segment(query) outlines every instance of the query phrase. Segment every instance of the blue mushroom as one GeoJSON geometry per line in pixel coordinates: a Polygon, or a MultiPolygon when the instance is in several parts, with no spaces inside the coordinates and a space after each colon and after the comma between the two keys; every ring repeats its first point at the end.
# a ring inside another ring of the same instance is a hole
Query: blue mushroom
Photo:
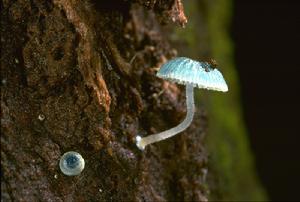
{"type": "Polygon", "coordinates": [[[183,57],[179,57],[169,61],[162,66],[158,72],[157,76],[164,79],[181,84],[186,85],[186,96],[187,114],[184,120],[178,125],[170,129],[157,134],[150,135],[146,137],[136,136],[136,144],[139,149],[143,150],[147,145],[166,139],[175,135],[185,130],[192,122],[195,110],[193,89],[196,87],[211,90],[226,92],[228,91],[228,87],[220,71],[212,67],[209,63],[205,62],[200,62],[187,58],[183,57]]]}
{"type": "Polygon", "coordinates": [[[60,169],[65,175],[72,176],[79,175],[83,170],[85,166],[85,162],[82,156],[78,153],[73,151],[68,151],[70,152],[66,152],[61,158],[59,164],[60,169]]]}

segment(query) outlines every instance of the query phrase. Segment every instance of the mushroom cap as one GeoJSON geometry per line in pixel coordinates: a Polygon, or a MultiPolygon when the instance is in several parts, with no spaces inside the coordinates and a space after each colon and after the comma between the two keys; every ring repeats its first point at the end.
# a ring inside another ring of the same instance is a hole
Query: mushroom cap
{"type": "Polygon", "coordinates": [[[178,83],[186,85],[187,84],[193,85],[195,87],[211,90],[226,92],[228,91],[228,87],[220,71],[213,67],[209,63],[205,62],[200,62],[184,57],[179,57],[169,61],[163,65],[157,73],[158,77],[178,83]]]}
{"type": "Polygon", "coordinates": [[[72,176],[79,175],[83,170],[85,166],[85,162],[83,158],[78,152],[70,151],[68,152],[66,152],[61,158],[59,164],[59,166],[61,170],[65,175],[72,176]]]}

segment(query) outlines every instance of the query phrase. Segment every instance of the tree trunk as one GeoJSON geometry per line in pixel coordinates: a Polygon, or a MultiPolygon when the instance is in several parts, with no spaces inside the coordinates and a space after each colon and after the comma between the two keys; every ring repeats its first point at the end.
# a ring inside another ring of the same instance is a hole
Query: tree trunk
{"type": "Polygon", "coordinates": [[[142,1],[134,3],[127,1],[84,1],[74,0],[34,1],[20,0],[18,1],[3,1],[1,7],[1,74],[2,78],[1,91],[1,102],[2,118],[1,127],[2,195],[3,201],[124,201],[132,200],[139,201],[190,200],[204,201],[208,198],[204,187],[203,177],[207,156],[200,139],[204,134],[205,118],[198,112],[200,118],[183,134],[169,140],[149,146],[143,153],[135,145],[136,134],[147,135],[164,130],[179,123],[185,115],[185,103],[184,94],[178,86],[162,80],[155,76],[157,68],[168,59],[176,55],[163,37],[159,23],[167,23],[172,20],[183,26],[186,21],[180,1],[142,1]],[[86,161],[85,169],[79,176],[69,177],[60,172],[58,164],[61,155],[68,151],[78,151],[86,161]]]}
{"type": "MultiPolygon", "coordinates": [[[[203,139],[207,132],[207,119],[205,110],[197,110],[193,123],[186,131],[170,139],[149,146],[141,152],[135,145],[135,135],[145,136],[165,130],[178,124],[186,116],[184,87],[160,79],[154,75],[162,64],[177,54],[168,41],[170,28],[161,25],[174,23],[180,27],[184,27],[187,21],[180,0],[137,0],[133,1],[123,0],[51,0],[47,1],[29,0],[1,0],[1,185],[2,201],[195,201],[207,201],[210,187],[214,190],[224,189],[216,185],[216,180],[206,181],[208,157],[208,153],[204,147],[203,139]],[[61,156],[67,151],[78,151],[85,160],[85,168],[80,175],[72,177],[64,175],[60,170],[58,164],[61,156]]],[[[217,173],[213,173],[217,179],[217,173]]]]}

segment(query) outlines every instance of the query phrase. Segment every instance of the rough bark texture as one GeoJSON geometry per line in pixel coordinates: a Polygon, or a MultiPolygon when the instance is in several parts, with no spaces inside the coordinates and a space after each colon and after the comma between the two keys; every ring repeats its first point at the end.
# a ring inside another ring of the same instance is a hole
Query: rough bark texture
{"type": "Polygon", "coordinates": [[[158,67],[168,59],[176,55],[162,35],[161,24],[175,22],[182,26],[187,22],[180,0],[136,1],[57,0],[49,1],[25,0],[2,0],[1,5],[1,173],[1,185],[2,201],[143,201],[190,200],[203,201],[207,200],[207,191],[205,181],[207,155],[202,143],[206,128],[206,119],[204,113],[198,110],[195,120],[190,128],[182,134],[158,144],[151,145],[143,152],[139,151],[133,142],[137,134],[146,135],[164,130],[177,124],[185,115],[185,98],[181,87],[162,80],[155,76],[158,67]],[[60,157],[63,153],[71,150],[81,153],[87,164],[81,175],[74,177],[67,177],[60,172],[58,165],[60,157]]]}

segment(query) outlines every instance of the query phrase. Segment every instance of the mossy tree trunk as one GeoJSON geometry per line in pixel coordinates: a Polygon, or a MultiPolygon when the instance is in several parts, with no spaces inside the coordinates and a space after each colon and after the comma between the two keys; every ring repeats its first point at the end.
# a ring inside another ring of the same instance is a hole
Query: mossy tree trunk
{"type": "MultiPolygon", "coordinates": [[[[215,179],[223,180],[221,172],[212,172],[214,180],[207,179],[208,165],[208,153],[205,149],[203,140],[207,132],[207,110],[198,107],[193,123],[186,131],[175,137],[147,147],[145,151],[138,150],[135,144],[135,135],[143,136],[165,130],[178,124],[186,116],[184,87],[164,81],[156,77],[155,73],[162,64],[177,54],[177,50],[170,48],[169,39],[180,36],[172,33],[175,26],[182,30],[187,21],[180,0],[137,0],[133,1],[123,0],[102,1],[98,0],[51,0],[47,1],[27,0],[1,0],[1,175],[1,185],[2,201],[197,201],[207,201],[210,189],[221,194],[217,198],[222,199],[226,198],[215,179]],[[78,151],[86,161],[85,169],[79,176],[69,177],[60,172],[58,164],[61,155],[68,151],[78,151]],[[163,26],[170,23],[172,28],[163,26]]],[[[192,24],[193,30],[187,29],[186,39],[193,41],[189,34],[207,35],[206,21],[200,20],[200,24],[192,24]]],[[[196,39],[194,45],[201,54],[209,52],[210,43],[196,39]]],[[[193,8],[200,16],[205,13],[205,4],[202,3],[193,8]]],[[[233,194],[225,196],[234,196],[235,189],[229,191],[233,194]]]]}

